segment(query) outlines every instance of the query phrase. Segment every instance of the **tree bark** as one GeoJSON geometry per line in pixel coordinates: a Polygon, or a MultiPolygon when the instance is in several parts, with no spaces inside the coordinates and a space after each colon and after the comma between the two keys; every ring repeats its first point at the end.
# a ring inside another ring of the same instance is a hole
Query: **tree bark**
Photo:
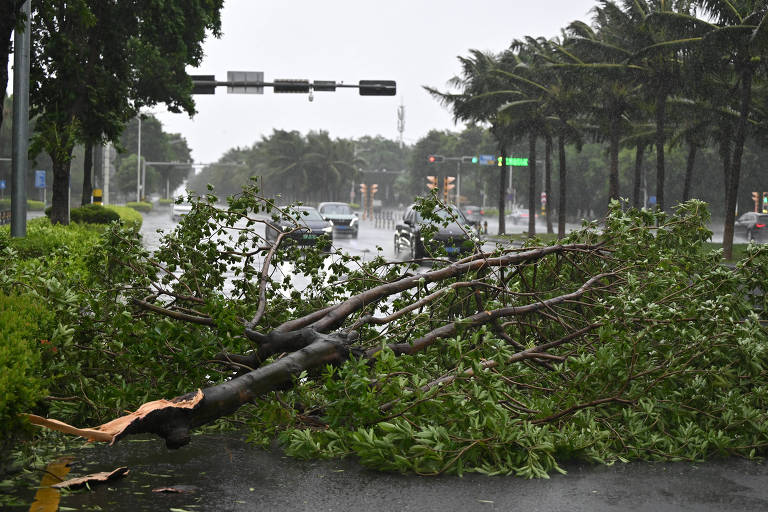
{"type": "Polygon", "coordinates": [[[667,96],[666,92],[662,92],[657,95],[655,112],[656,120],[656,133],[655,137],[657,170],[656,191],[655,190],[657,208],[664,211],[665,165],[665,156],[664,152],[665,138],[665,134],[666,100],[667,96]]]}
{"type": "Polygon", "coordinates": [[[551,136],[547,135],[545,145],[545,185],[546,203],[544,203],[545,211],[546,215],[547,233],[550,234],[554,232],[551,212],[552,208],[553,200],[551,186],[551,164],[552,142],[551,136]]]}
{"type": "Polygon", "coordinates": [[[633,207],[640,209],[641,205],[640,192],[642,183],[643,161],[645,149],[645,143],[639,143],[636,149],[636,153],[634,174],[633,197],[633,207]]]}
{"type": "Polygon", "coordinates": [[[93,163],[93,145],[86,143],[85,145],[83,171],[83,181],[81,203],[83,206],[91,203],[93,189],[92,185],[93,163]]]}
{"type": "Polygon", "coordinates": [[[733,157],[731,163],[730,177],[726,191],[725,215],[723,241],[724,258],[728,260],[732,258],[733,246],[734,226],[740,177],[741,164],[751,101],[751,91],[753,75],[753,70],[748,64],[741,73],[740,114],[734,137],[733,157]]]}
{"type": "Polygon", "coordinates": [[[566,210],[567,188],[566,184],[567,174],[565,144],[565,137],[562,133],[558,138],[559,164],[559,186],[558,209],[558,238],[560,239],[565,236],[566,226],[566,210]]]}
{"type": "Polygon", "coordinates": [[[54,159],[52,164],[53,176],[50,220],[52,224],[56,224],[69,225],[69,192],[70,160],[61,161],[54,159]]]}
{"type": "Polygon", "coordinates": [[[690,199],[691,195],[692,177],[696,154],[697,150],[697,146],[693,143],[689,143],[689,150],[686,162],[686,170],[683,189],[682,202],[684,202],[690,199]]]}
{"type": "Polygon", "coordinates": [[[529,162],[528,166],[529,172],[529,188],[528,195],[529,202],[528,206],[529,212],[528,235],[530,237],[534,237],[536,233],[536,135],[533,129],[529,135],[529,162]]]}

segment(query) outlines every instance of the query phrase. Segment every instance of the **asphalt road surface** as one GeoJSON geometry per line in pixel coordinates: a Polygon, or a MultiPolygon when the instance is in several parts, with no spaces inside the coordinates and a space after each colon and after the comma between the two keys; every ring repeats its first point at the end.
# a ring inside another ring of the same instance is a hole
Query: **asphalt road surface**
{"type": "MultiPolygon", "coordinates": [[[[765,465],[738,459],[701,463],[637,463],[596,466],[574,464],[565,466],[567,475],[555,474],[550,479],[526,480],[514,477],[477,475],[425,477],[378,472],[363,468],[354,460],[304,461],[288,458],[277,449],[265,451],[246,444],[243,440],[245,433],[195,435],[190,445],[175,451],[168,451],[160,438],[127,438],[112,447],[101,445],[74,453],[75,461],[69,478],[127,466],[131,472],[120,480],[61,496],[62,510],[107,510],[115,512],[158,511],[215,511],[219,512],[280,511],[416,511],[420,512],[483,511],[645,511],[652,512],[675,511],[768,511],[768,469],[765,465]],[[159,493],[152,490],[168,487],[183,491],[179,493],[159,493]]],[[[26,503],[31,503],[34,489],[25,491],[26,503]]],[[[28,510],[21,506],[10,510],[28,510]]]]}

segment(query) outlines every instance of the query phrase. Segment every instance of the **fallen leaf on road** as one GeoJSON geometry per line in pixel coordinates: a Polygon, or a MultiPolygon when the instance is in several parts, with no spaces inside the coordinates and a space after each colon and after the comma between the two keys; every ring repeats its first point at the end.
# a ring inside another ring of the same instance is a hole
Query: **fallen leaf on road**
{"type": "Polygon", "coordinates": [[[71,489],[76,489],[84,486],[87,484],[91,484],[100,483],[115,479],[123,476],[129,472],[128,467],[120,467],[110,472],[102,472],[68,480],[49,486],[58,489],[66,488],[71,489]]]}

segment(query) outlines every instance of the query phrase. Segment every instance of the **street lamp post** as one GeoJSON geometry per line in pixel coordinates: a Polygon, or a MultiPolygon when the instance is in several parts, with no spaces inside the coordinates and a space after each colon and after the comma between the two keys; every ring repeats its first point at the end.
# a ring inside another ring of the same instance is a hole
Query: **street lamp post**
{"type": "Polygon", "coordinates": [[[26,237],[26,216],[27,212],[26,183],[28,161],[29,125],[29,80],[31,41],[30,35],[31,31],[31,1],[27,0],[22,8],[26,18],[26,28],[15,30],[13,101],[12,169],[11,198],[11,237],[26,237]]]}

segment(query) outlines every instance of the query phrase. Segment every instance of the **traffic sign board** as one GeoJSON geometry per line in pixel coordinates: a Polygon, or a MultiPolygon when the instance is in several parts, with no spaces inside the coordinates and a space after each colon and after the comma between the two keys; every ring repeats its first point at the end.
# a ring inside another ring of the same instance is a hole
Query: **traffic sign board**
{"type": "Polygon", "coordinates": [[[46,188],[46,171],[44,170],[36,170],[35,173],[35,188],[46,188]]]}
{"type": "Polygon", "coordinates": [[[496,157],[493,155],[479,155],[479,164],[482,165],[495,165],[496,163],[496,157]]]}
{"type": "Polygon", "coordinates": [[[0,180],[0,190],[5,190],[6,188],[6,180],[0,180]]]}
{"type": "Polygon", "coordinates": [[[228,86],[227,91],[230,94],[263,94],[264,90],[263,86],[255,85],[255,84],[264,82],[264,73],[259,71],[227,71],[227,82],[242,82],[242,85],[234,84],[228,86]]]}

